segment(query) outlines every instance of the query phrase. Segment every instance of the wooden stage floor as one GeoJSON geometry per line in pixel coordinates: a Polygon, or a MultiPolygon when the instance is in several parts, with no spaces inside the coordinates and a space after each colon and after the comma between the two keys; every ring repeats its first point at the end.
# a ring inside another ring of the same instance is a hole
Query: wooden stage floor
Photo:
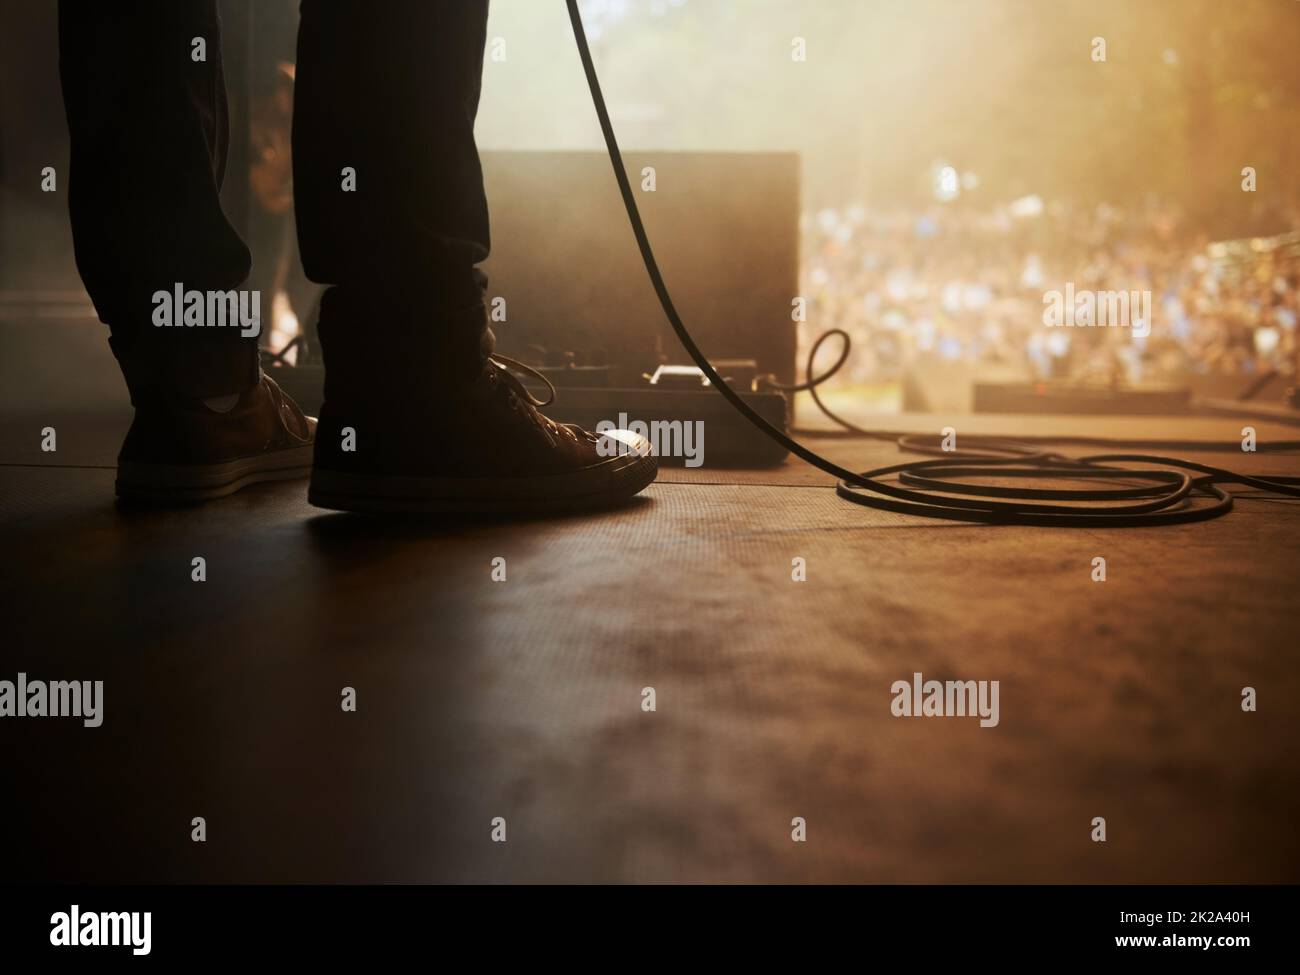
{"type": "MultiPolygon", "coordinates": [[[[1300,503],[1244,496],[1223,520],[1163,529],[1098,530],[978,527],[892,515],[842,503],[825,477],[794,462],[767,472],[669,470],[638,504],[592,517],[551,520],[384,522],[309,508],[302,483],[263,486],[197,509],[122,511],[112,503],[112,464],[124,416],[7,417],[0,425],[0,581],[6,625],[0,678],[104,680],[104,723],[94,730],[68,718],[0,720],[8,814],[18,816],[6,856],[8,877],[95,881],[1199,882],[1300,880],[1300,586],[1300,503]],[[934,679],[999,680],[1001,720],[894,718],[890,685],[917,672],[934,679]],[[59,453],[41,455],[37,430],[57,425],[59,453]],[[1091,582],[1092,558],[1107,558],[1107,582],[1091,582]],[[356,688],[358,711],[340,710],[341,688],[356,688]],[[1244,686],[1257,688],[1258,712],[1241,711],[1244,686]],[[191,582],[192,557],[206,558],[207,582],[191,582]],[[207,842],[189,840],[194,816],[206,818],[207,842]],[[1090,841],[1093,817],[1106,818],[1107,842],[1090,841]],[[792,558],[807,560],[807,582],[791,581],[792,558]],[[807,842],[791,842],[792,818],[806,820],[807,842]],[[507,843],[492,842],[493,818],[507,820],[507,843]],[[491,580],[494,557],[506,558],[507,581],[491,580]],[[641,710],[645,687],[655,688],[656,711],[641,710]]],[[[1237,439],[1240,420],[962,418],[958,428],[1237,439]]],[[[859,468],[898,461],[893,444],[818,440],[818,446],[859,468]]],[[[1300,473],[1300,456],[1207,455],[1248,471],[1300,473]]],[[[932,433],[953,418],[892,419],[932,433]]],[[[1295,434],[1259,423],[1261,438],[1295,434]]]]}

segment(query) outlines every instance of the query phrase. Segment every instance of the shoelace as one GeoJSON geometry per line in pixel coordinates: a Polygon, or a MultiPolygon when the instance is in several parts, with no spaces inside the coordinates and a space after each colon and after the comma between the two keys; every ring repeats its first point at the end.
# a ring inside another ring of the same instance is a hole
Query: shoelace
{"type": "Polygon", "coordinates": [[[287,399],[283,391],[273,379],[262,372],[260,376],[261,380],[266,386],[271,399],[276,408],[283,431],[288,437],[290,442],[299,445],[305,445],[311,442],[310,436],[303,436],[294,431],[294,427],[298,424],[299,412],[287,399]]]}
{"type": "Polygon", "coordinates": [[[552,404],[556,397],[556,389],[546,376],[532,367],[506,356],[494,352],[488,355],[488,380],[493,385],[505,385],[508,406],[534,422],[552,447],[556,446],[555,436],[563,435],[577,442],[578,436],[569,426],[556,423],[537,409],[552,404]],[[537,398],[514,373],[521,373],[535,378],[545,385],[550,393],[545,400],[537,398]]]}

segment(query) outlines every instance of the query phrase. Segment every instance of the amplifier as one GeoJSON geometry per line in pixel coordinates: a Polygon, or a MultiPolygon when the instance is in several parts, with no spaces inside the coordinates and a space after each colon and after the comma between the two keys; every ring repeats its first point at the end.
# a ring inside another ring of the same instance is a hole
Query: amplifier
{"type": "MultiPolygon", "coordinates": [[[[686,360],[648,280],[605,152],[487,152],[481,158],[491,217],[492,254],[482,267],[489,276],[488,299],[498,349],[505,355],[533,364],[538,347],[557,357],[572,353],[578,366],[607,365],[610,386],[633,387],[659,364],[686,360]]],[[[798,295],[800,187],[797,153],[676,152],[624,149],[624,159],[656,257],[680,314],[709,360],[752,358],[760,370],[788,384],[795,373],[796,335],[791,303],[798,295]]]]}

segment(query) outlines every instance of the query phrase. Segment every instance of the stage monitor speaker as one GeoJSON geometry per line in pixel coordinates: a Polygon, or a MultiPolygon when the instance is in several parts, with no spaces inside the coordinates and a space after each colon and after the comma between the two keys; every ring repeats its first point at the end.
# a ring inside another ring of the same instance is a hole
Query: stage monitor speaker
{"type": "MultiPolygon", "coordinates": [[[[536,362],[544,348],[547,362],[560,363],[567,352],[578,365],[610,365],[612,385],[632,386],[662,363],[689,362],[664,318],[643,265],[605,152],[495,152],[481,154],[491,214],[492,254],[483,269],[489,274],[488,300],[501,353],[536,362]]],[[[799,159],[796,153],[732,153],[625,151],[625,162],[655,253],[678,310],[709,358],[756,358],[760,370],[788,382],[793,378],[796,341],[791,302],[798,296],[799,234],[799,159]]]]}

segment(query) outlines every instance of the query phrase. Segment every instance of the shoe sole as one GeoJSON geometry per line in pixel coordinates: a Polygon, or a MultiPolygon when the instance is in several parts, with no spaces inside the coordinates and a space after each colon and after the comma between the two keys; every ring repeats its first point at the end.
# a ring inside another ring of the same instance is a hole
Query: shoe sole
{"type": "Polygon", "coordinates": [[[126,500],[160,503],[184,503],[204,501],[225,497],[253,484],[304,478],[311,474],[313,445],[307,444],[213,464],[185,465],[169,465],[122,463],[118,465],[115,489],[117,496],[126,500]]]}
{"type": "Polygon", "coordinates": [[[478,513],[499,514],[520,514],[584,510],[613,506],[632,498],[655,480],[658,466],[655,456],[633,453],[576,471],[548,476],[479,478],[417,477],[354,474],[316,468],[312,473],[307,501],[317,507],[342,511],[387,514],[478,513]]]}

